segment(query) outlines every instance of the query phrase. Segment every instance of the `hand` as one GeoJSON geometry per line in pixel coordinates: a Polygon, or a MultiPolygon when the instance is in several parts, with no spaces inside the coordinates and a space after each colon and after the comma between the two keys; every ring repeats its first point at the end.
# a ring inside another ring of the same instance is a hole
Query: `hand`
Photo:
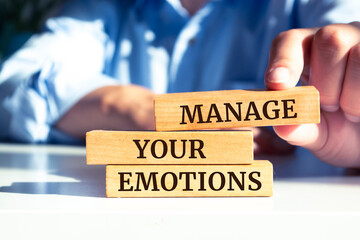
{"type": "MultiPolygon", "coordinates": [[[[278,137],[274,132],[267,128],[263,127],[248,127],[246,128],[230,128],[216,129],[216,130],[223,131],[230,130],[228,131],[239,130],[249,130],[253,132],[254,142],[254,153],[255,155],[262,154],[277,154],[275,155],[284,154],[290,154],[294,152],[295,148],[295,147],[289,144],[285,141],[278,137]]],[[[210,130],[214,130],[215,129],[208,129],[210,130]]]]}
{"type": "Polygon", "coordinates": [[[105,113],[116,116],[126,117],[130,122],[130,124],[121,126],[118,122],[114,127],[115,129],[128,130],[155,130],[155,121],[154,102],[155,94],[147,88],[141,86],[135,85],[127,85],[125,86],[109,87],[102,99],[102,107],[105,113]]]}
{"type": "Polygon", "coordinates": [[[135,85],[126,85],[124,86],[108,86],[97,89],[87,95],[80,100],[57,122],[55,126],[62,131],[80,139],[84,139],[87,131],[98,129],[119,130],[155,130],[154,107],[153,103],[155,94],[148,89],[135,85]]]}
{"type": "Polygon", "coordinates": [[[309,149],[319,158],[331,164],[346,167],[360,167],[360,22],[348,24],[336,24],[317,29],[296,29],[281,33],[275,39],[271,47],[269,62],[265,77],[265,83],[268,89],[275,90],[287,89],[295,86],[301,76],[303,83],[315,86],[320,91],[321,119],[321,124],[307,124],[296,126],[280,126],[274,127],[277,134],[285,140],[294,145],[302,146],[309,149]]]}

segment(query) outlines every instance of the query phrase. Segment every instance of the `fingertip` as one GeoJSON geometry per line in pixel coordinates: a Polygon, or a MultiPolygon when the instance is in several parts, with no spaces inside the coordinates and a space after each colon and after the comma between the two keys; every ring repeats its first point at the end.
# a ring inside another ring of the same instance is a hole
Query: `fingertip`
{"type": "Polygon", "coordinates": [[[269,74],[267,80],[270,83],[283,83],[289,81],[290,77],[290,71],[285,67],[278,67],[270,69],[269,74]]]}
{"type": "Polygon", "coordinates": [[[339,109],[339,105],[329,105],[321,104],[321,109],[327,112],[335,112],[339,109]]]}
{"type": "Polygon", "coordinates": [[[293,145],[301,146],[313,150],[319,149],[323,144],[326,139],[326,134],[320,134],[320,128],[322,128],[321,124],[303,124],[301,125],[292,125],[278,126],[274,126],[274,130],[278,136],[293,145]]]}
{"type": "Polygon", "coordinates": [[[346,118],[350,121],[355,123],[359,123],[360,121],[360,117],[358,116],[353,115],[345,112],[344,114],[346,118]]]}
{"type": "Polygon", "coordinates": [[[292,83],[291,78],[290,70],[285,67],[281,66],[279,67],[270,68],[270,69],[266,75],[265,79],[265,83],[266,87],[270,90],[284,90],[293,87],[294,84],[292,83]]]}
{"type": "Polygon", "coordinates": [[[273,128],[276,134],[281,138],[285,140],[289,140],[289,136],[300,126],[298,125],[285,125],[281,126],[274,126],[273,128]]]}

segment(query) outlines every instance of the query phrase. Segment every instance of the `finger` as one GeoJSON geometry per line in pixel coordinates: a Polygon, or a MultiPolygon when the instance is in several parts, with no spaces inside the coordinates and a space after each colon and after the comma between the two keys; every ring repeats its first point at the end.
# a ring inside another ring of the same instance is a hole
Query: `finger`
{"type": "Polygon", "coordinates": [[[350,51],[348,62],[346,69],[345,78],[341,94],[340,105],[345,114],[347,119],[353,122],[360,122],[360,95],[359,97],[360,89],[360,43],[356,44],[350,51]]]}
{"type": "Polygon", "coordinates": [[[309,65],[310,53],[312,37],[316,30],[314,29],[294,29],[279,34],[274,40],[271,47],[269,61],[265,76],[265,84],[269,90],[278,90],[287,89],[296,86],[299,80],[305,66],[309,65]]]}
{"type": "Polygon", "coordinates": [[[343,83],[349,50],[358,42],[359,34],[358,30],[354,25],[337,24],[324,27],[317,31],[314,37],[311,56],[311,69],[310,84],[315,86],[320,91],[320,103],[323,110],[330,112],[336,111],[339,107],[340,95],[343,83]]]}
{"type": "Polygon", "coordinates": [[[274,126],[274,129],[277,135],[289,143],[293,145],[304,147],[308,149],[313,151],[317,151],[321,149],[325,145],[328,133],[327,128],[327,122],[321,114],[321,122],[318,124],[310,124],[294,125],[278,126],[274,126]]]}

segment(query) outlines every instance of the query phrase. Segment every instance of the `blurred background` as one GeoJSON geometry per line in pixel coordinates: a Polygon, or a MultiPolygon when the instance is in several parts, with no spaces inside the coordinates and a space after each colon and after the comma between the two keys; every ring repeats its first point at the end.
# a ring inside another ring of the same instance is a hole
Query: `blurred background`
{"type": "Polygon", "coordinates": [[[0,63],[7,57],[9,56],[24,44],[29,39],[32,34],[41,30],[43,26],[45,19],[55,13],[61,3],[66,0],[0,0],[0,63]]]}

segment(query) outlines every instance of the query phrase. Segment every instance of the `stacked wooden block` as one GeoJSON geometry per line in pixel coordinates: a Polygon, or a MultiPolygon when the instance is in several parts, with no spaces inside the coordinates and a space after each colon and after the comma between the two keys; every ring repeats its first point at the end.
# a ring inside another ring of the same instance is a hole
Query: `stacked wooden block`
{"type": "Polygon", "coordinates": [[[106,192],[108,197],[200,197],[223,196],[272,196],[273,173],[272,164],[265,160],[254,160],[253,153],[253,136],[251,131],[191,131],[189,130],[232,128],[256,126],[283,125],[289,125],[309,123],[318,123],[320,119],[319,95],[316,89],[312,87],[298,87],[285,91],[274,91],[242,90],[184,93],[167,94],[156,96],[155,103],[156,132],[116,131],[92,131],[87,133],[86,140],[87,164],[106,164],[106,192]]]}

